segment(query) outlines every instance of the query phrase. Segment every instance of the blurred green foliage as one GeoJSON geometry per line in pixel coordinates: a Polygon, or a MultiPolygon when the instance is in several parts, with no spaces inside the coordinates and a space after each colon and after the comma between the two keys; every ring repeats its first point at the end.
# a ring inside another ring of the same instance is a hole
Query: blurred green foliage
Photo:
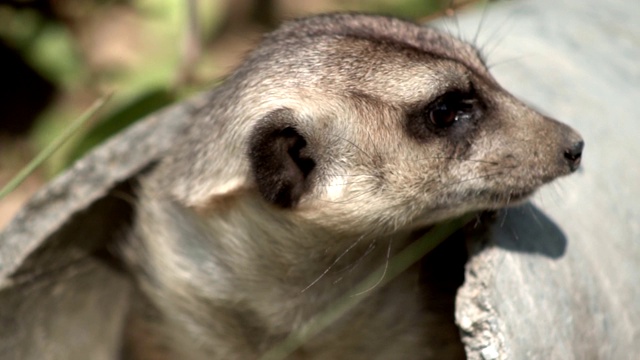
{"type": "Polygon", "coordinates": [[[11,48],[38,74],[56,86],[53,101],[34,119],[1,119],[1,121],[34,121],[28,136],[35,154],[49,144],[96,99],[109,91],[115,94],[91,130],[85,127],[45,163],[45,174],[52,176],[104,140],[139,119],[162,107],[209,86],[234,63],[222,58],[242,54],[259,33],[283,19],[318,11],[354,10],[379,12],[411,18],[422,18],[449,5],[451,0],[356,0],[344,1],[316,0],[307,2],[275,1],[250,1],[130,0],[11,0],[0,3],[0,40],[11,48]],[[229,28],[237,32],[231,41],[224,39],[229,28]],[[263,12],[261,18],[251,14],[251,6],[263,12]],[[192,48],[194,39],[198,42],[196,52],[192,48]],[[233,49],[234,42],[245,42],[233,49]],[[245,11],[239,4],[250,7],[245,11]]]}

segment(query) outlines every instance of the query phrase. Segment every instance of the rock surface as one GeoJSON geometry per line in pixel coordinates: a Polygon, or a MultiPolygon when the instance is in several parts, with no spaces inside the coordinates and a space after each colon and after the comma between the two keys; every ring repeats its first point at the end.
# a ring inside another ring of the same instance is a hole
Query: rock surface
{"type": "MultiPolygon", "coordinates": [[[[493,4],[484,14],[476,10],[459,16],[459,27],[466,38],[473,39],[483,16],[477,43],[489,51],[488,64],[496,63],[491,71],[505,88],[549,115],[569,124],[583,134],[586,144],[581,171],[546,187],[534,198],[532,206],[507,211],[495,226],[493,239],[488,245],[479,247],[467,265],[465,285],[458,291],[456,316],[469,359],[634,359],[640,352],[640,123],[637,109],[640,98],[640,2],[619,0],[604,3],[593,0],[536,0],[493,4]]],[[[458,27],[449,23],[448,28],[455,33],[458,27]]]]}
{"type": "Polygon", "coordinates": [[[131,196],[135,177],[158,160],[182,130],[190,117],[204,103],[202,97],[191,102],[179,104],[139,122],[123,133],[108,141],[76,163],[73,167],[52,181],[32,198],[0,235],[0,359],[42,359],[45,354],[47,359],[87,359],[87,354],[92,354],[90,359],[116,359],[121,346],[121,331],[126,312],[130,284],[116,262],[108,256],[107,248],[117,246],[131,220],[131,196]]]}

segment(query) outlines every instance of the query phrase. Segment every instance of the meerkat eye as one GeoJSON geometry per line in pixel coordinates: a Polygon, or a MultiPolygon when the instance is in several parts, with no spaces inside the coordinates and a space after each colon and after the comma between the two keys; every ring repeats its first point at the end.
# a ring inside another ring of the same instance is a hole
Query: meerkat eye
{"type": "Polygon", "coordinates": [[[459,91],[451,91],[444,94],[427,106],[426,113],[426,117],[430,123],[438,128],[446,128],[451,126],[458,121],[462,121],[470,119],[474,112],[474,106],[477,100],[472,94],[459,91]]]}

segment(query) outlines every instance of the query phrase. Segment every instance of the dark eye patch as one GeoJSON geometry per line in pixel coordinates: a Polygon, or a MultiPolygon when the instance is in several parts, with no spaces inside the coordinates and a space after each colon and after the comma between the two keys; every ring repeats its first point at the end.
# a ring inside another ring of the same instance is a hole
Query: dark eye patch
{"type": "Polygon", "coordinates": [[[425,119],[430,122],[430,125],[438,129],[444,129],[454,125],[457,121],[467,121],[471,119],[474,114],[474,110],[477,100],[472,94],[459,91],[450,91],[441,96],[434,101],[428,104],[423,115],[425,119]]]}
{"type": "Polygon", "coordinates": [[[484,106],[473,88],[470,86],[469,90],[453,89],[445,92],[427,103],[419,103],[409,107],[406,118],[406,126],[410,136],[422,140],[426,140],[432,136],[458,136],[463,135],[468,129],[473,128],[478,119],[481,117],[484,106]]]}

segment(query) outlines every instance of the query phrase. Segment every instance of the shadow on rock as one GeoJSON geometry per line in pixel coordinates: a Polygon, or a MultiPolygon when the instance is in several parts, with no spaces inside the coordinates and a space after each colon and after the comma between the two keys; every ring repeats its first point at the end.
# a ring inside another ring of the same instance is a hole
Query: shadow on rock
{"type": "Polygon", "coordinates": [[[530,202],[520,207],[502,210],[498,215],[498,219],[494,225],[494,237],[495,245],[506,250],[520,252],[533,253],[556,259],[561,257],[565,254],[567,245],[567,238],[559,226],[539,209],[530,202]]]}

